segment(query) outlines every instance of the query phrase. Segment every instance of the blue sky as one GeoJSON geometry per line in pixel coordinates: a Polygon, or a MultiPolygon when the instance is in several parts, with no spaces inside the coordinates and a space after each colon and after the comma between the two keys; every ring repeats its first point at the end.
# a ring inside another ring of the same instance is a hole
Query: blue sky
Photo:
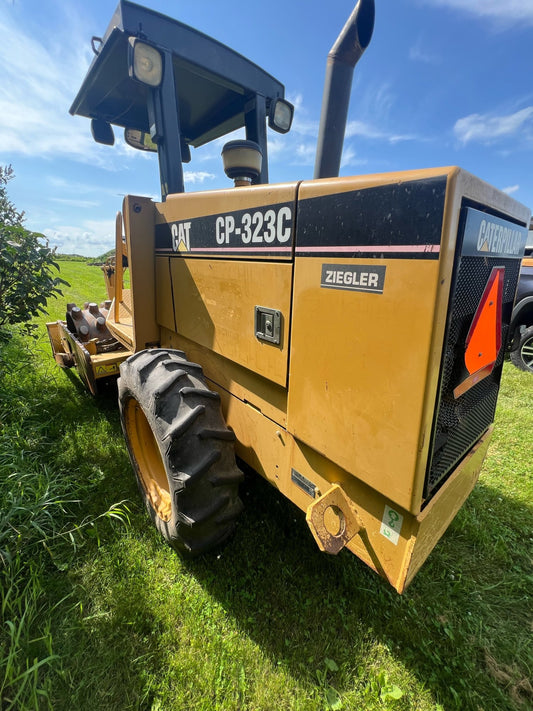
{"type": "MultiPolygon", "coordinates": [[[[342,176],[448,165],[461,166],[533,208],[533,0],[376,0],[376,22],[372,43],[356,68],[341,170],[342,176]]],[[[13,164],[16,176],[8,191],[17,208],[25,210],[27,227],[45,234],[58,251],[95,256],[113,247],[114,216],[126,193],[159,197],[157,159],[125,147],[119,133],[114,148],[96,145],[91,138],[89,121],[67,113],[92,57],[90,38],[103,34],[116,6],[116,0],[0,0],[0,164],[13,164]]],[[[354,0],[275,0],[238,3],[231,0],[144,0],[146,4],[212,36],[253,60],[285,84],[287,97],[297,106],[292,132],[284,136],[269,131],[270,182],[312,178],[327,53],[354,5],[354,0]]],[[[186,190],[214,189],[231,186],[221,167],[221,141],[193,151],[193,161],[186,166],[186,190]]]]}

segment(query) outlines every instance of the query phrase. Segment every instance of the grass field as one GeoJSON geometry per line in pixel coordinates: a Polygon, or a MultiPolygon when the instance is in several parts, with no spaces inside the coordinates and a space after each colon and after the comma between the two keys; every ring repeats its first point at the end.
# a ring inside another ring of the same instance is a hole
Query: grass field
{"type": "MultiPolygon", "coordinates": [[[[41,320],[41,339],[35,343],[15,337],[0,345],[0,557],[2,626],[0,630],[0,691],[2,711],[33,709],[117,711],[336,709],[419,711],[458,709],[491,711],[529,709],[533,703],[533,651],[531,642],[533,411],[533,378],[506,363],[492,446],[477,487],[405,595],[400,597],[349,552],[331,558],[318,552],[302,514],[258,477],[247,477],[241,494],[246,507],[235,536],[221,552],[187,563],[163,543],[144,513],[129,464],[112,392],[98,402],[85,393],[75,375],[55,367],[41,320]]],[[[103,299],[101,270],[79,263],[61,262],[62,276],[74,286],[65,290],[65,302],[103,299]]],[[[63,316],[64,303],[50,303],[50,320],[63,316]]]]}

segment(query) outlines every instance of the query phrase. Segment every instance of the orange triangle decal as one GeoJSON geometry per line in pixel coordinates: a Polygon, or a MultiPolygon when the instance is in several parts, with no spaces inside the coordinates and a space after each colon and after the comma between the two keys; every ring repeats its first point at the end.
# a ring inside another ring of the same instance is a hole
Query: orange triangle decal
{"type": "Polygon", "coordinates": [[[469,376],[459,385],[454,390],[454,397],[457,398],[492,372],[501,347],[502,313],[502,305],[505,267],[495,267],[492,271],[475,314],[466,340],[465,363],[469,376]]]}

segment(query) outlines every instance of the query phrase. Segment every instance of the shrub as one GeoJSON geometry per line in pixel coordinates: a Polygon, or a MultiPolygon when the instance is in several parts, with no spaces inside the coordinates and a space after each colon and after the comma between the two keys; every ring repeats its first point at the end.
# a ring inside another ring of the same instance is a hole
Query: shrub
{"type": "Polygon", "coordinates": [[[54,260],[54,251],[48,247],[48,243],[42,235],[25,229],[23,225],[24,213],[19,212],[7,196],[7,184],[14,176],[11,165],[4,167],[0,165],[0,330],[8,325],[22,324],[24,332],[31,333],[36,327],[29,323],[30,319],[39,313],[46,313],[45,308],[48,298],[62,294],[60,286],[67,283],[54,273],[60,269],[54,260]]]}

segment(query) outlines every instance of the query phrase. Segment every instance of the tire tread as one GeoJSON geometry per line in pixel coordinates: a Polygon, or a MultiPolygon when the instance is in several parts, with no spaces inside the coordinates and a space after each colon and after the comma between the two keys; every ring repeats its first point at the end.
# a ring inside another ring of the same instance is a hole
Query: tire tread
{"type": "Polygon", "coordinates": [[[220,408],[220,395],[208,388],[200,365],[187,361],[184,352],[161,348],[136,353],[121,365],[121,376],[118,383],[121,420],[132,463],[145,504],[155,525],[170,545],[189,556],[199,555],[224,542],[234,530],[237,518],[243,507],[238,494],[238,486],[243,477],[235,462],[234,445],[235,436],[232,430],[226,427],[220,408]],[[134,439],[129,437],[124,413],[131,397],[135,399],[145,415],[159,449],[168,482],[172,511],[171,519],[165,522],[158,516],[144,487],[132,446],[134,439]]]}

